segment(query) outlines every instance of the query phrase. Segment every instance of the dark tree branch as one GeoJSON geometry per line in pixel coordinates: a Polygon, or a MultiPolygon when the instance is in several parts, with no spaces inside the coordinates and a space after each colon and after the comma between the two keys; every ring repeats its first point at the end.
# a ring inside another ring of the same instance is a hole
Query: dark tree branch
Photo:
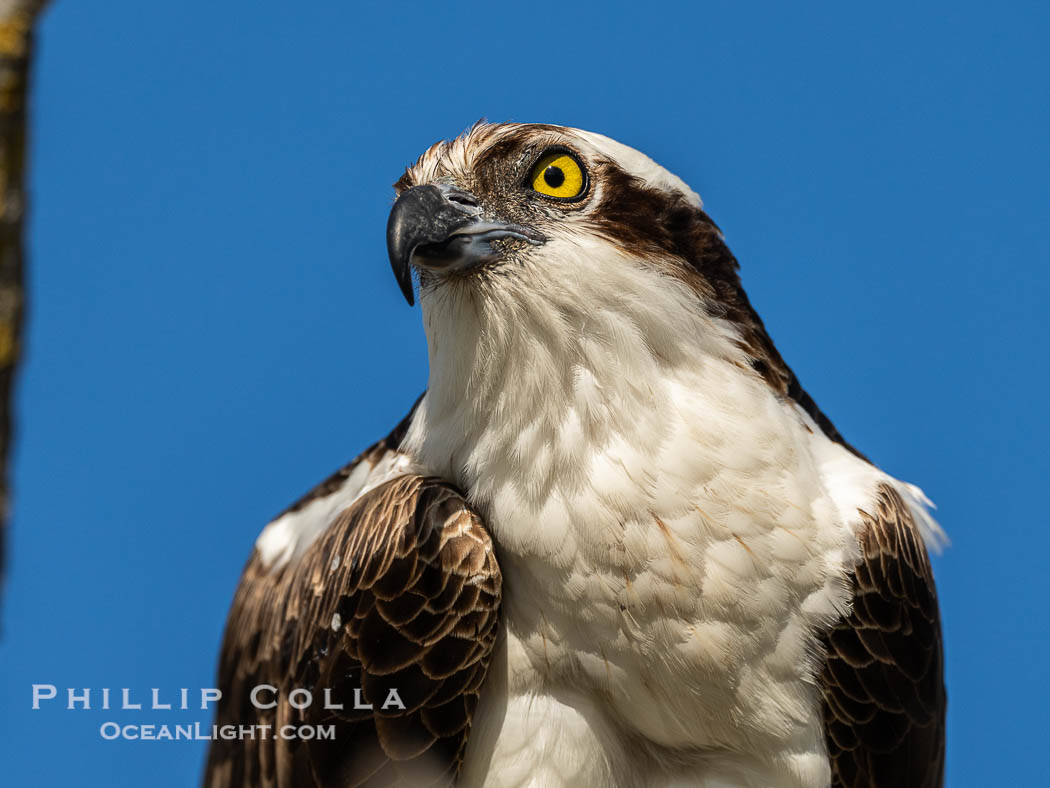
{"type": "Polygon", "coordinates": [[[6,563],[5,532],[9,508],[9,457],[12,431],[13,383],[19,358],[25,298],[24,281],[25,252],[24,243],[26,141],[27,137],[27,95],[33,48],[33,23],[48,0],[0,0],[0,578],[6,563]]]}

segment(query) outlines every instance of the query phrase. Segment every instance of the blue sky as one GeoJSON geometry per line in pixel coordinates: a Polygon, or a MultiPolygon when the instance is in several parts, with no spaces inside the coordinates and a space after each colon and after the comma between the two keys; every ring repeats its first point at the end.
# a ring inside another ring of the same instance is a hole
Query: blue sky
{"type": "Polygon", "coordinates": [[[427,362],[419,314],[403,303],[385,257],[384,232],[393,182],[423,148],[479,119],[555,122],[599,131],[644,150],[696,188],[742,263],[745,286],[784,356],[843,434],[890,472],[925,487],[954,543],[935,563],[946,633],[949,704],[948,783],[953,786],[1032,785],[1050,782],[1045,750],[1050,524],[1046,501],[1050,423],[1046,301],[1050,293],[1050,117],[1045,39],[1050,13],[1045,3],[882,5],[681,4],[533,3],[527,11],[486,5],[305,3],[93,3],[56,0],[40,28],[33,115],[30,304],[25,366],[19,382],[13,520],[0,649],[0,726],[6,785],[181,786],[196,782],[204,749],[194,742],[103,742],[101,722],[207,722],[200,712],[31,711],[30,684],[164,691],[210,686],[227,604],[254,539],[264,521],[391,426],[424,388],[427,362]]]}

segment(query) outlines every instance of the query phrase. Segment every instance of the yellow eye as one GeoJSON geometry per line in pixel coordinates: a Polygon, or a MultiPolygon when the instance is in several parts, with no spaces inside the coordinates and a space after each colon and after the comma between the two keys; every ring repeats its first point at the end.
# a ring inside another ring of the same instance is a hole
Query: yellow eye
{"type": "Polygon", "coordinates": [[[530,172],[529,184],[532,189],[544,195],[564,200],[570,200],[580,197],[585,191],[587,184],[586,174],[578,160],[571,154],[564,150],[554,150],[542,155],[530,172]]]}

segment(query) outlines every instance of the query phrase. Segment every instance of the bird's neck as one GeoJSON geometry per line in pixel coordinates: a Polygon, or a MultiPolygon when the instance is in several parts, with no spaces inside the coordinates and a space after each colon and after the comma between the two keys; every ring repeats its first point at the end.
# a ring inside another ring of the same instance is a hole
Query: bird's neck
{"type": "MultiPolygon", "coordinates": [[[[423,302],[430,355],[429,389],[407,444],[424,467],[457,483],[482,508],[511,486],[523,507],[539,511],[551,496],[579,489],[594,471],[596,457],[627,445],[653,452],[670,441],[681,420],[676,392],[683,386],[698,385],[696,375],[707,375],[714,387],[721,378],[740,379],[751,390],[764,386],[751,372],[730,327],[708,314],[691,291],[677,282],[639,271],[635,281],[600,281],[600,289],[580,279],[551,288],[539,297],[507,285],[490,294],[476,288],[445,286],[423,302]]],[[[729,400],[715,404],[733,408],[729,400]]]]}

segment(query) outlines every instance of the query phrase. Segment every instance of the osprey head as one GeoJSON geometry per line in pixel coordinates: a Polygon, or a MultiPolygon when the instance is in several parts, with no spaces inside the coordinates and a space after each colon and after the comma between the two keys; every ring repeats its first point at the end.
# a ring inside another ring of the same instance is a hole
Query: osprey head
{"type": "MultiPolygon", "coordinates": [[[[640,153],[604,137],[570,128],[535,124],[478,124],[458,139],[433,145],[394,186],[399,195],[388,221],[387,238],[391,265],[408,303],[414,303],[411,270],[417,269],[424,290],[450,280],[462,281],[471,276],[485,278],[494,270],[537,268],[559,257],[557,248],[543,249],[550,241],[574,243],[589,240],[617,246],[634,258],[675,257],[677,243],[664,228],[667,222],[682,224],[703,223],[710,234],[718,231],[700,209],[700,199],[685,184],[640,153]]],[[[558,271],[547,269],[545,275],[556,276],[558,271]]]]}
{"type": "MultiPolygon", "coordinates": [[[[614,348],[622,375],[636,379],[647,363],[672,364],[718,339],[707,351],[731,356],[755,371],[783,395],[794,380],[743,293],[735,260],[716,225],[702,209],[700,198],[680,179],[637,151],[601,135],[548,124],[478,124],[460,137],[432,145],[394,186],[398,196],[389,218],[387,237],[391,265],[407,301],[413,303],[412,270],[417,271],[433,372],[448,371],[472,380],[529,378],[538,388],[572,371],[612,362],[595,358],[595,347],[614,348]],[[532,364],[527,376],[518,360],[532,364]]],[[[477,395],[492,395],[481,386],[477,395]]]]}

